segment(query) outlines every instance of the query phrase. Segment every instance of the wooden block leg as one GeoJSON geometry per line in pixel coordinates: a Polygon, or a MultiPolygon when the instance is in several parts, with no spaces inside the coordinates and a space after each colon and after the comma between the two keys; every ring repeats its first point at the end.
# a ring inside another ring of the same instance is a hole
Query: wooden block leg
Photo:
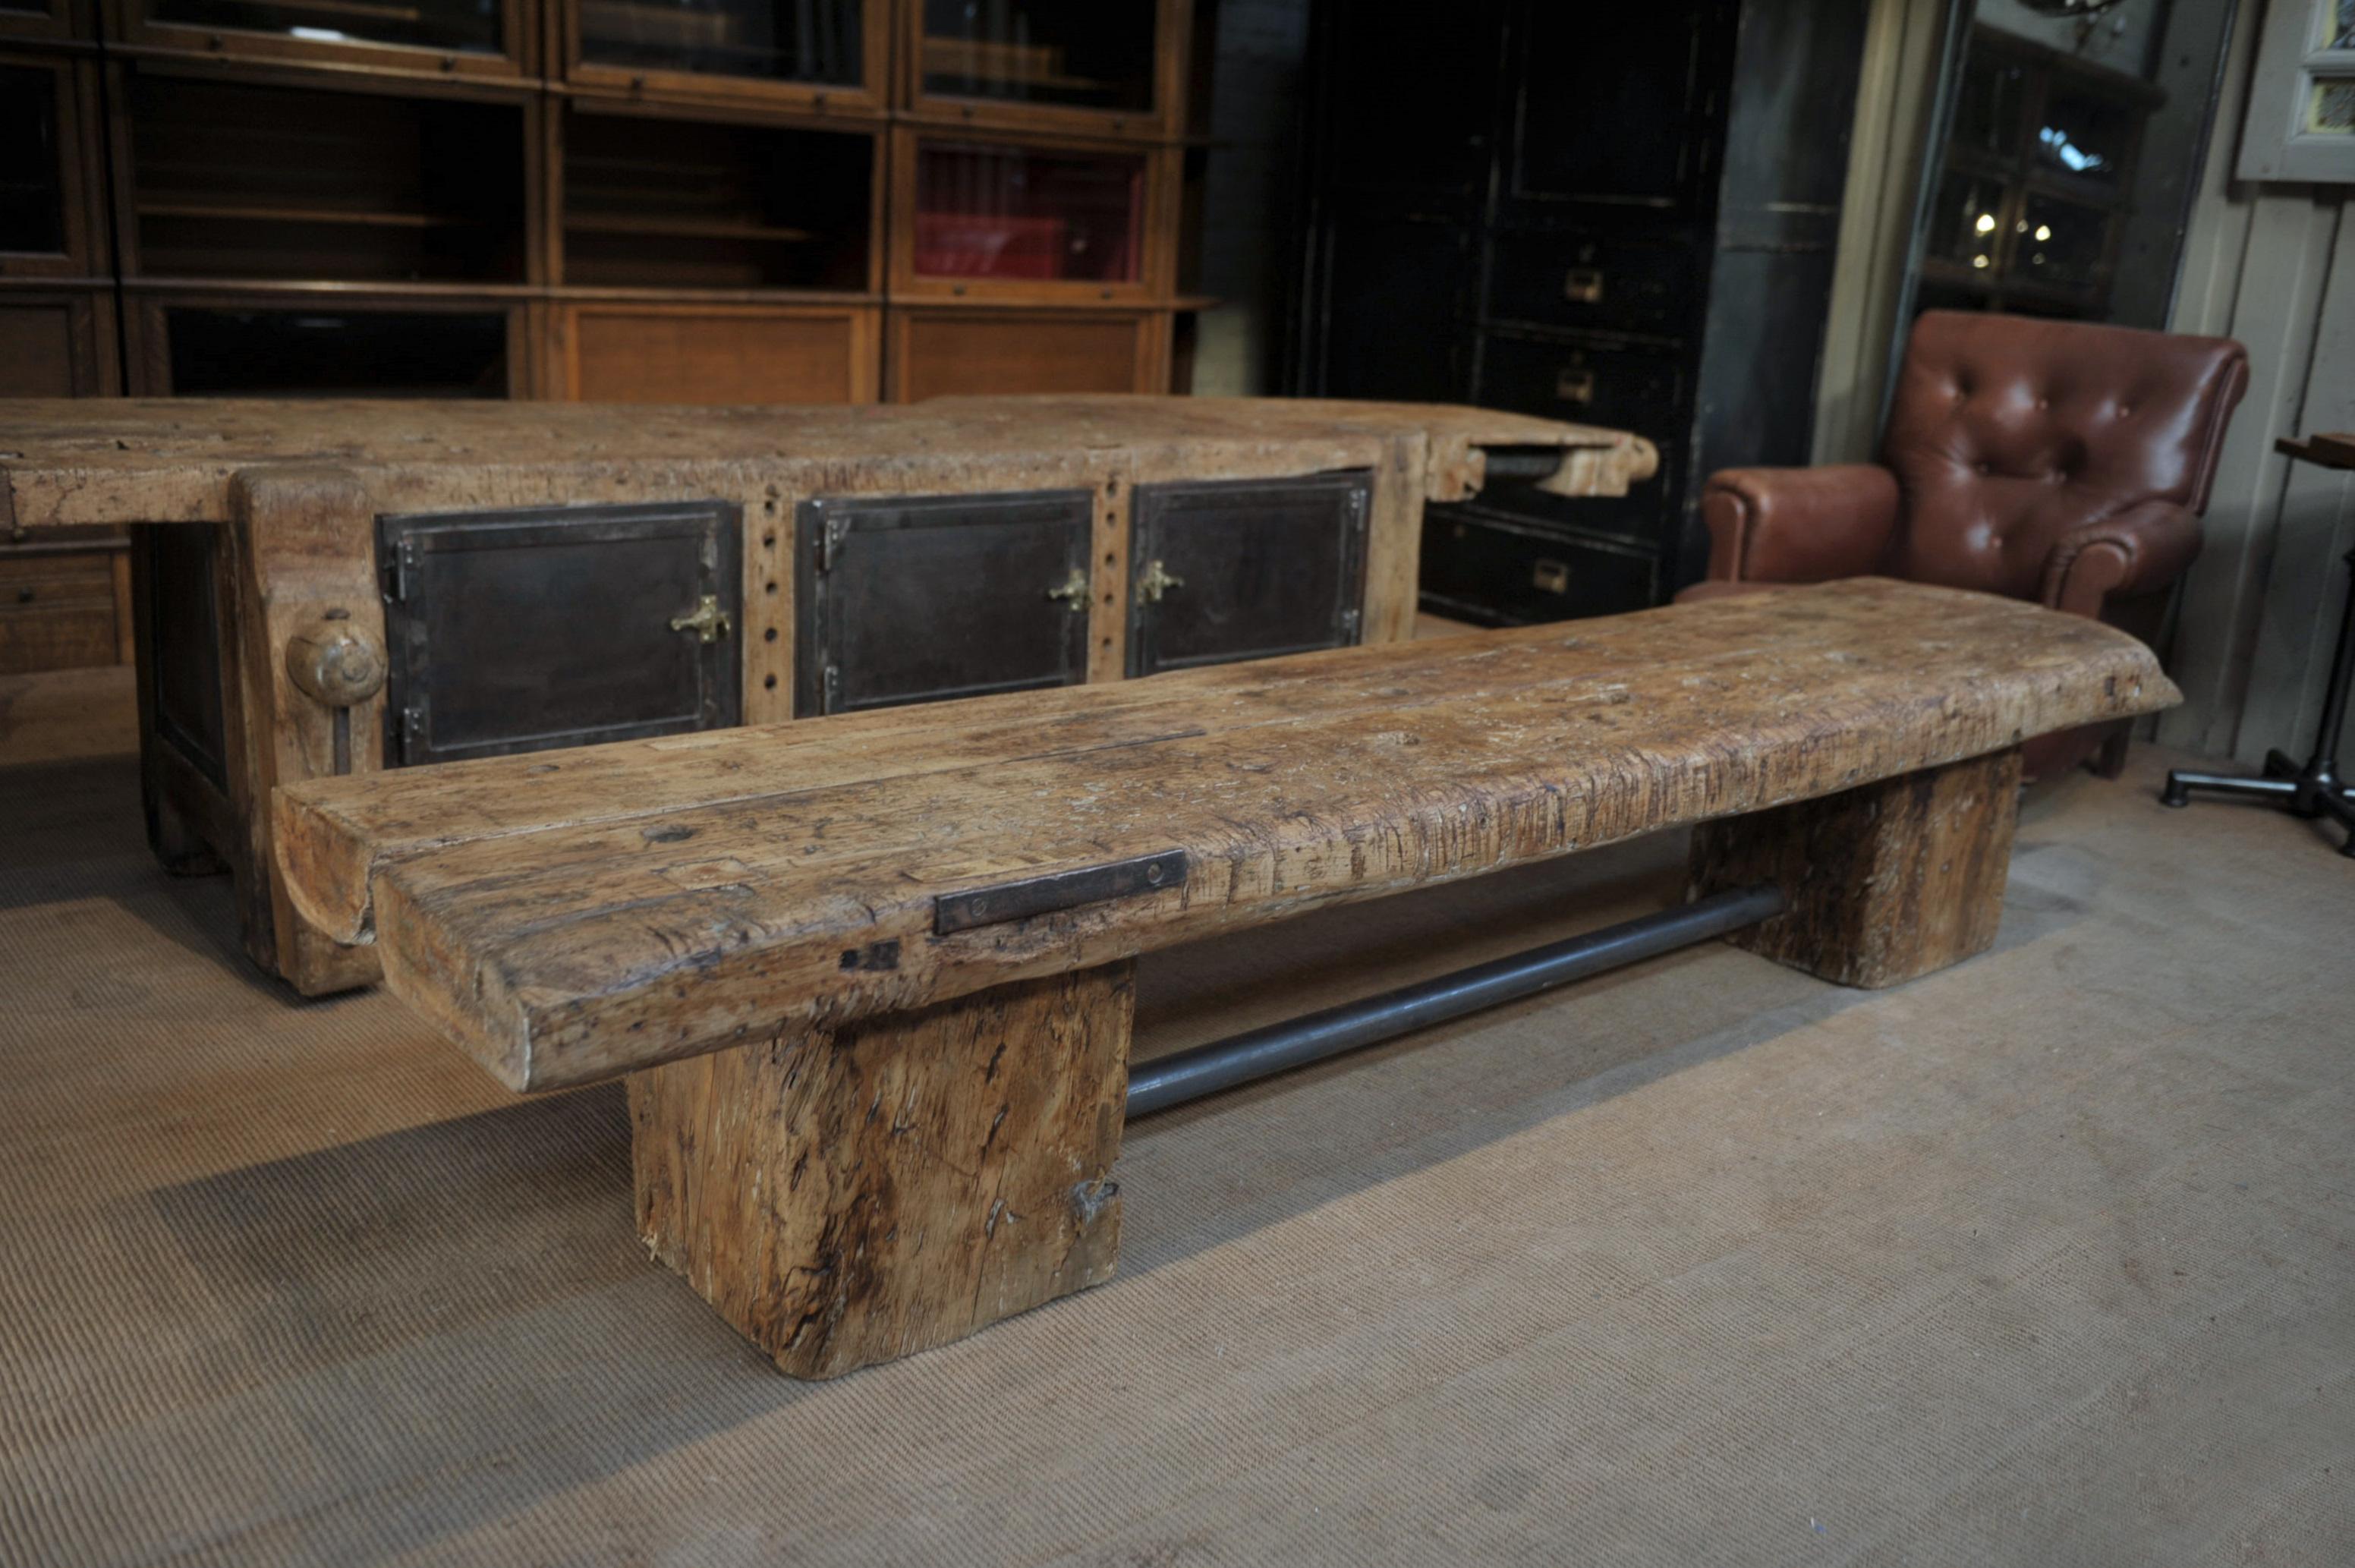
{"type": "Polygon", "coordinates": [[[1739,945],[1841,984],[1871,988],[1896,985],[1979,954],[1992,944],[1997,932],[2017,816],[2021,753],[2018,747],[1772,810],[1706,823],[1693,835],[1692,881],[1696,895],[1770,880],[1783,885],[1790,902],[1785,913],[1729,938],[1739,945]]]}
{"type": "Polygon", "coordinates": [[[951,1341],[1000,1319],[1110,1278],[1117,1260],[1121,1201],[1110,1177],[1124,1124],[1133,992],[1129,962],[1007,986],[915,1014],[888,1017],[799,1040],[750,1046],[645,1070],[629,1077],[638,1226],[655,1256],[682,1275],[788,1374],[822,1379],[951,1341]]]}

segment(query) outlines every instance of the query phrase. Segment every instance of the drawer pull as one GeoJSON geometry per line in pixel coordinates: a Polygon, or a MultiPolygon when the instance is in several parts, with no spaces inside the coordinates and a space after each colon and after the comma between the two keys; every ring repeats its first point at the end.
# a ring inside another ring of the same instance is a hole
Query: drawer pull
{"type": "Polygon", "coordinates": [[[1571,570],[1567,562],[1548,559],[1539,559],[1532,565],[1532,586],[1540,591],[1556,594],[1567,593],[1570,585],[1571,570]]]}
{"type": "Polygon", "coordinates": [[[1557,373],[1555,394],[1558,400],[1583,406],[1591,404],[1594,395],[1594,374],[1591,369],[1565,368],[1557,373]]]}
{"type": "Polygon", "coordinates": [[[1183,587],[1183,578],[1167,572],[1163,560],[1156,559],[1151,560],[1137,584],[1139,595],[1146,603],[1157,603],[1162,601],[1167,590],[1183,587]]]}
{"type": "Polygon", "coordinates": [[[1583,304],[1601,303],[1604,295],[1604,273],[1598,268],[1574,268],[1565,272],[1563,286],[1564,297],[1571,302],[1583,304]]]}
{"type": "Polygon", "coordinates": [[[672,617],[667,624],[673,632],[693,632],[702,645],[712,645],[731,631],[731,617],[719,606],[717,596],[705,594],[692,613],[672,617]]]}

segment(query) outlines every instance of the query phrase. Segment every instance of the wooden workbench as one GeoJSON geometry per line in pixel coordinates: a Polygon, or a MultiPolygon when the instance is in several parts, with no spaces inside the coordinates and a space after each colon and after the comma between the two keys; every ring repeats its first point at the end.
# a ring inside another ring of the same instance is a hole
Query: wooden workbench
{"type": "MultiPolygon", "coordinates": [[[[406,563],[389,559],[387,521],[525,523],[557,533],[612,508],[626,528],[667,507],[695,515],[660,519],[702,554],[703,594],[645,607],[655,640],[698,632],[705,645],[681,728],[760,723],[891,700],[840,680],[818,612],[800,604],[861,506],[890,527],[1013,501],[1076,519],[1065,555],[1011,586],[968,580],[988,564],[951,565],[891,603],[880,644],[906,644],[994,592],[1015,613],[1068,614],[1060,672],[1030,685],[1118,679],[1156,667],[1144,646],[1162,594],[1199,595],[1252,563],[1239,559],[1185,572],[1131,556],[1140,512],[1158,498],[1262,483],[1294,507],[1354,507],[1337,613],[1314,640],[1271,638],[1265,652],[1411,636],[1423,505],[1479,491],[1494,452],[1553,472],[1535,483],[1559,495],[1617,495],[1653,472],[1657,456],[1640,437],[1510,414],[1439,406],[1142,397],[964,399],[902,407],[684,409],[444,402],[29,401],[0,405],[0,535],[19,538],[91,524],[132,526],[145,791],[151,838],[170,865],[236,874],[249,952],[306,993],[329,991],[372,979],[374,955],[327,940],[293,913],[274,868],[267,800],[277,784],[469,753],[415,739],[429,705],[402,696],[415,631],[402,616],[406,563]]],[[[504,648],[527,671],[562,640],[573,663],[595,658],[614,630],[609,607],[564,622],[564,605],[510,602],[521,628],[504,648]]],[[[994,638],[986,617],[964,626],[964,645],[985,651],[994,638]]]]}

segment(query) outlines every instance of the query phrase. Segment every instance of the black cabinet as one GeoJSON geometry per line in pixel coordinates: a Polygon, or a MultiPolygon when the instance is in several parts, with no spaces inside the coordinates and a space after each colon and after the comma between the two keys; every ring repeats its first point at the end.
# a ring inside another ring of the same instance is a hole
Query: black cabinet
{"type": "Polygon", "coordinates": [[[388,758],[396,765],[436,763],[724,727],[741,722],[741,519],[734,504],[703,503],[592,506],[384,517],[378,521],[378,563],[386,603],[388,758]]]}
{"type": "Polygon", "coordinates": [[[805,716],[1077,683],[1086,677],[1092,494],[1085,489],[1018,494],[956,496],[820,498],[800,506],[795,632],[795,714],[805,716]]]}
{"type": "Polygon", "coordinates": [[[1134,675],[1354,645],[1360,640],[1370,476],[1361,471],[1278,481],[1195,482],[1140,486],[1135,496],[1128,672],[1134,675]]]}
{"type": "Polygon", "coordinates": [[[1611,613],[1653,603],[1658,592],[1658,556],[1646,545],[1572,528],[1531,523],[1509,511],[1471,504],[1428,508],[1424,523],[1423,594],[1426,606],[1437,613],[1479,624],[1524,624],[1611,613]]]}
{"type": "Polygon", "coordinates": [[[1444,27],[1406,0],[1316,0],[1312,25],[1309,202],[1290,381],[1302,395],[1460,401],[1635,431],[1660,445],[1661,472],[1625,499],[1571,499],[1501,485],[1425,532],[1423,591],[1433,610],[1495,622],[1550,619],[1638,608],[1701,576],[1708,547],[1694,507],[1700,479],[1722,465],[1806,463],[1868,0],[1669,0],[1646,6],[1562,5],[1554,0],[1493,0],[1449,10],[1444,27]],[[1417,48],[1442,33],[1455,69],[1417,69],[1417,48]],[[1650,570],[1633,569],[1629,549],[1650,554],[1650,570]]]}

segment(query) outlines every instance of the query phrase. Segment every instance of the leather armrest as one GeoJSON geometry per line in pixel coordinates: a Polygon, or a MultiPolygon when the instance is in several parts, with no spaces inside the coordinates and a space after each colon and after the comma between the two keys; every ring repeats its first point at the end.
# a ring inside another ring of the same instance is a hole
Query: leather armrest
{"type": "Polygon", "coordinates": [[[1721,581],[1810,582],[1882,571],[1898,525],[1899,492],[1894,475],[1878,464],[1835,464],[1801,468],[1743,468],[1721,470],[1710,476],[1702,494],[1701,513],[1712,539],[1708,577],[1721,581]]]}
{"type": "Polygon", "coordinates": [[[2077,528],[2063,535],[2047,558],[2040,594],[2045,605],[2099,619],[2106,599],[2152,593],[2168,588],[2183,574],[2201,549],[2202,536],[2198,518],[2180,505],[2151,499],[2077,528]]]}

